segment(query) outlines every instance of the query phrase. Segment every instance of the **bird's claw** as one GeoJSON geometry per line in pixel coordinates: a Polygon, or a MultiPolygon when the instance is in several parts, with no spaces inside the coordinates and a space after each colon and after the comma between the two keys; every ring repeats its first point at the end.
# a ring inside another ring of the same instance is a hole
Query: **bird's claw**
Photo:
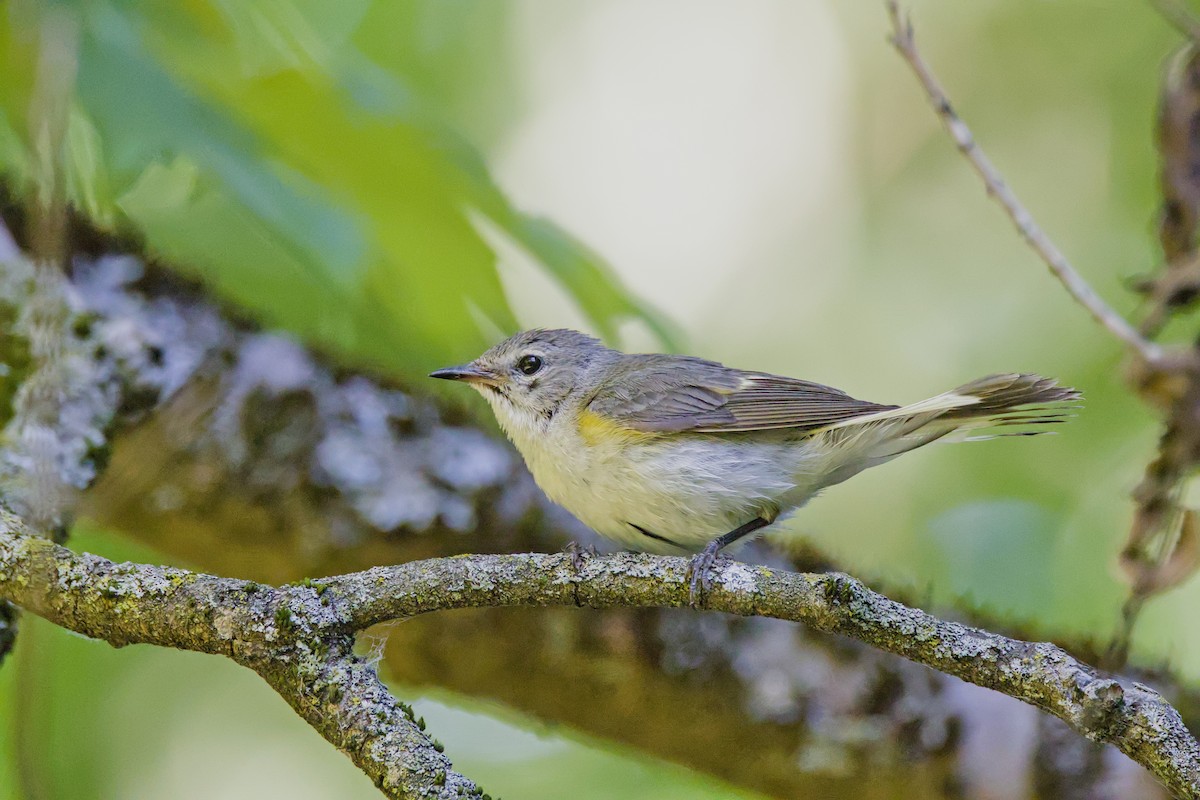
{"type": "Polygon", "coordinates": [[[564,548],[563,552],[570,555],[572,567],[578,572],[582,570],[587,559],[597,555],[597,551],[594,545],[590,544],[586,545],[581,545],[574,541],[570,541],[564,548]]]}
{"type": "Polygon", "coordinates": [[[706,596],[712,588],[713,580],[713,569],[717,561],[721,558],[719,541],[713,540],[701,552],[693,557],[689,566],[689,605],[694,608],[701,608],[706,596]]]}

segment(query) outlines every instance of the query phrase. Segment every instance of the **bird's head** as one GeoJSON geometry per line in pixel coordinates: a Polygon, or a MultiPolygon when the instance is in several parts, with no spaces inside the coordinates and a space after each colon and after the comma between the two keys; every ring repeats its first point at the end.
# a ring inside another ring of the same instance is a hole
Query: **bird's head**
{"type": "Polygon", "coordinates": [[[521,332],[494,346],[470,363],[433,372],[430,377],[464,382],[481,393],[489,402],[502,426],[512,435],[518,432],[544,430],[576,390],[586,390],[594,368],[620,355],[589,335],[567,329],[539,329],[521,332]]]}

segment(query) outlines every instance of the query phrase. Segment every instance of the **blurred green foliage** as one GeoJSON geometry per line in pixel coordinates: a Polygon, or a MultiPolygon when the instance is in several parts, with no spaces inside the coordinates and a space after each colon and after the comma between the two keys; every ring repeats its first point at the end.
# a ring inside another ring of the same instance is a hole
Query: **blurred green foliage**
{"type": "Polygon", "coordinates": [[[520,211],[496,186],[478,152],[457,130],[452,113],[498,84],[475,78],[503,71],[505,4],[418,2],[194,2],[179,4],[128,1],[61,3],[20,0],[0,13],[0,46],[6,78],[0,82],[0,171],[26,195],[36,178],[37,146],[31,133],[47,110],[33,102],[39,52],[48,29],[64,29],[79,42],[76,96],[70,115],[65,166],[71,201],[101,226],[135,231],[174,268],[201,278],[266,324],[281,326],[352,361],[417,376],[482,350],[497,334],[518,328],[500,284],[485,225],[525,250],[568,291],[599,331],[612,338],[621,319],[639,318],[666,335],[660,320],[623,290],[602,260],[548,220],[520,211]]]}

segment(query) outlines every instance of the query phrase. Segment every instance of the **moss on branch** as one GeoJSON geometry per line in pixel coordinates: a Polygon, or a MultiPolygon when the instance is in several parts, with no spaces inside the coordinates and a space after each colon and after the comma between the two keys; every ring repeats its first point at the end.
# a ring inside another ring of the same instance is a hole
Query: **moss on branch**
{"type": "Polygon", "coordinates": [[[450,761],[412,718],[412,712],[392,697],[371,668],[352,653],[353,633],[346,619],[313,588],[297,586],[279,588],[163,567],[112,562],[89,554],[79,554],[27,532],[16,517],[0,509],[0,596],[61,626],[117,646],[145,643],[227,656],[259,673],[304,719],[357,764],[389,798],[446,798],[482,797],[474,782],[453,771],[450,761]]]}
{"type": "MultiPolygon", "coordinates": [[[[116,564],[91,555],[81,555],[26,533],[14,517],[0,513],[0,599],[9,600],[60,625],[118,645],[142,642],[226,655],[260,673],[298,713],[368,773],[389,797],[479,796],[474,783],[452,771],[448,760],[367,666],[350,652],[355,632],[382,621],[453,608],[509,606],[665,607],[688,605],[687,560],[678,558],[628,554],[588,558],[577,568],[568,554],[530,554],[441,558],[363,571],[280,588],[154,566],[116,564]]],[[[707,607],[713,611],[797,621],[822,631],[846,635],[940,671],[1020,699],[1054,715],[1091,740],[1113,745],[1148,769],[1178,797],[1200,798],[1200,748],[1178,713],[1159,693],[1139,683],[1100,673],[1052,644],[1019,641],[937,617],[888,599],[846,575],[792,573],[721,561],[707,607]]]]}

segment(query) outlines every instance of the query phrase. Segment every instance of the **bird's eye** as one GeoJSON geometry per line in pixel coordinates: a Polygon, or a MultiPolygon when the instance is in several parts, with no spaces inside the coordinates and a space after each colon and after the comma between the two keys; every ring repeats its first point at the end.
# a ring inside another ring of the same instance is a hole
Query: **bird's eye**
{"type": "Polygon", "coordinates": [[[518,360],[517,367],[524,375],[532,375],[538,372],[543,367],[543,362],[541,358],[535,355],[525,355],[518,360]]]}

